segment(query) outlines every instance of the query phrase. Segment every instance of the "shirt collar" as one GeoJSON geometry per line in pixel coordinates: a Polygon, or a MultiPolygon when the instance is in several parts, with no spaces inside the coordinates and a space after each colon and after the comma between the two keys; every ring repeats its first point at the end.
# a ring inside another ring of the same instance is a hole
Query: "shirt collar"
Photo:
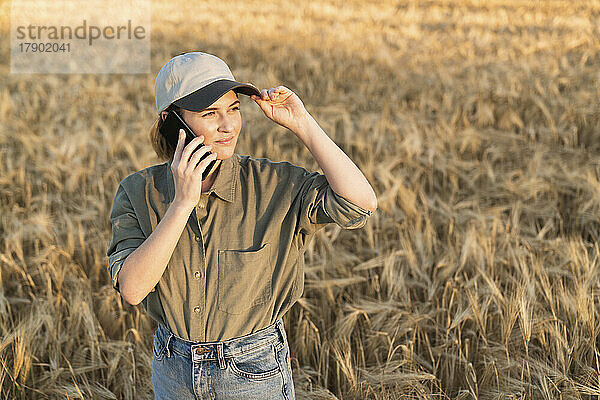
{"type": "MultiPolygon", "coordinates": [[[[221,160],[220,164],[217,170],[217,177],[208,192],[201,194],[205,194],[209,195],[214,192],[220,198],[228,202],[234,202],[235,198],[235,191],[236,183],[235,176],[237,161],[237,153],[234,153],[231,157],[221,160]]],[[[171,168],[172,158],[166,163],[167,175],[167,184],[171,199],[174,199],[175,193],[174,180],[171,168]]]]}

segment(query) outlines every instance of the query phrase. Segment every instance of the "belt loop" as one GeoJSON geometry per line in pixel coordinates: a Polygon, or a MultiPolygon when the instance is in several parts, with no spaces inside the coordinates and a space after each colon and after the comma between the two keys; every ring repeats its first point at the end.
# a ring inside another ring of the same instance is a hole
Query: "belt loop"
{"type": "Polygon", "coordinates": [[[172,332],[171,334],[170,332],[167,337],[166,349],[167,351],[167,357],[171,358],[170,357],[171,355],[169,347],[170,341],[173,336],[172,332]]]}
{"type": "Polygon", "coordinates": [[[282,336],[283,341],[285,342],[287,338],[282,319],[281,318],[276,321],[276,325],[280,332],[282,336]]]}
{"type": "Polygon", "coordinates": [[[220,369],[225,369],[226,367],[225,358],[224,360],[223,351],[223,344],[222,342],[218,342],[217,345],[217,349],[219,364],[220,369]]]}

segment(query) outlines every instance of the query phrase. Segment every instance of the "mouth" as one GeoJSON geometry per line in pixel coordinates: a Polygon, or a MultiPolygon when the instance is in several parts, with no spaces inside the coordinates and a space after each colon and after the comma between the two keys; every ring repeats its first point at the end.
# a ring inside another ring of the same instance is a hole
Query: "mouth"
{"type": "Polygon", "coordinates": [[[228,138],[221,140],[213,142],[215,143],[225,145],[231,144],[233,142],[234,136],[232,136],[228,138]]]}

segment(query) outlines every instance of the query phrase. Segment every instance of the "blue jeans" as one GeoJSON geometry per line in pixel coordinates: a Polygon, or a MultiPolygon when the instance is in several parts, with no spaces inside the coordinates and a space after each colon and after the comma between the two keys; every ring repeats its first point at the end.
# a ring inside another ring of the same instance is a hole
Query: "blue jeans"
{"type": "Polygon", "coordinates": [[[164,325],[159,323],[154,335],[152,367],[152,381],[155,399],[214,399],[218,400],[227,399],[243,400],[248,399],[257,399],[266,400],[275,399],[296,400],[292,377],[289,346],[281,317],[274,323],[254,333],[220,342],[198,342],[188,341],[175,335],[164,325]]]}

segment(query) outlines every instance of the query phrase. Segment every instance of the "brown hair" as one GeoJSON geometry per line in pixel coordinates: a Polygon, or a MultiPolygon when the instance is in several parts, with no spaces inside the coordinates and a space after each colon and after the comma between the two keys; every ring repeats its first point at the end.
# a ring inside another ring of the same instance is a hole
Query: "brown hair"
{"type": "MultiPolygon", "coordinates": [[[[164,137],[159,131],[163,123],[163,120],[160,114],[159,114],[156,119],[151,128],[150,127],[149,137],[153,148],[158,157],[162,161],[166,161],[170,160],[173,156],[175,149],[169,145],[164,137]]],[[[180,116],[182,116],[182,109],[172,104],[163,111],[169,111],[173,110],[179,113],[180,116]]]]}

